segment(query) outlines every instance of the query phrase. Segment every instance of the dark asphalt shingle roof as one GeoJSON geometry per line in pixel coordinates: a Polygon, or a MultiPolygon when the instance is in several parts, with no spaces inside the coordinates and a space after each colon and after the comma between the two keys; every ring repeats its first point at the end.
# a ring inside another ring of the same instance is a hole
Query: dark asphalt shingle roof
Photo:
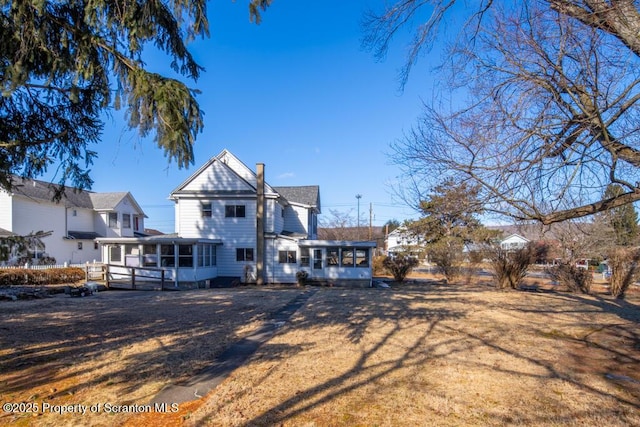
{"type": "Polygon", "coordinates": [[[319,186],[315,185],[310,186],[293,186],[273,187],[275,191],[285,198],[288,202],[314,207],[320,212],[320,197],[319,186]]]}
{"type": "MultiPolygon", "coordinates": [[[[115,208],[130,193],[126,192],[113,192],[99,193],[82,190],[72,187],[66,187],[64,195],[60,203],[68,207],[74,207],[98,210],[110,210],[115,208]]],[[[18,177],[14,177],[12,193],[32,199],[50,202],[54,199],[54,195],[59,186],[48,182],[30,179],[25,179],[18,177]]],[[[142,214],[142,209],[138,207],[142,214]]]]}
{"type": "MultiPolygon", "coordinates": [[[[15,177],[13,183],[12,193],[32,199],[49,201],[53,200],[55,192],[59,187],[58,185],[42,181],[15,177]]],[[[68,206],[72,206],[82,208],[93,208],[92,202],[90,196],[90,192],[78,190],[72,187],[67,187],[63,198],[64,202],[60,201],[68,206]]]]}

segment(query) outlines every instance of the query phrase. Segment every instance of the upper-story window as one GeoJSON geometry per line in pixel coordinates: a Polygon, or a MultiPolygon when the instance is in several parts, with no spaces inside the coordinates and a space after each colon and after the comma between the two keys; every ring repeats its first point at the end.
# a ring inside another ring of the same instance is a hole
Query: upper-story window
{"type": "Polygon", "coordinates": [[[123,214],[122,219],[123,228],[131,228],[131,215],[129,214],[123,214]]]}
{"type": "Polygon", "coordinates": [[[118,216],[116,212],[110,212],[108,215],[108,219],[109,227],[112,228],[116,228],[118,224],[117,223],[118,216]]]}
{"type": "Polygon", "coordinates": [[[244,218],[245,216],[245,205],[226,205],[225,208],[225,217],[229,218],[230,217],[240,217],[244,218]]]}
{"type": "Polygon", "coordinates": [[[201,206],[201,216],[204,217],[208,218],[212,217],[212,204],[210,203],[203,203],[201,206]]]}

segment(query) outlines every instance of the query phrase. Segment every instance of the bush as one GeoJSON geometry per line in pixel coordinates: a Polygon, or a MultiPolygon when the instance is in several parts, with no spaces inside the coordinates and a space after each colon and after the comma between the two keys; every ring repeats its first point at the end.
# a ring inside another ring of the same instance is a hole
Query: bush
{"type": "Polygon", "coordinates": [[[497,282],[498,289],[518,289],[520,283],[525,276],[530,266],[535,258],[535,251],[530,244],[528,247],[513,251],[507,251],[499,247],[489,251],[490,264],[497,282]]]}
{"type": "Polygon", "coordinates": [[[419,263],[418,259],[405,255],[400,254],[393,257],[385,257],[383,260],[383,265],[393,276],[395,281],[402,283],[413,268],[417,266],[419,263]]]}
{"type": "Polygon", "coordinates": [[[378,276],[388,274],[392,273],[386,269],[384,265],[385,256],[375,256],[372,263],[373,275],[378,276]]]}
{"type": "Polygon", "coordinates": [[[296,273],[296,277],[298,285],[305,285],[309,275],[307,271],[301,270],[296,273]]]}
{"type": "Polygon", "coordinates": [[[640,250],[634,249],[617,248],[613,250],[609,257],[609,264],[612,270],[610,281],[610,289],[612,296],[618,299],[624,299],[626,292],[631,284],[634,280],[638,269],[638,262],[640,258],[640,250]]]}
{"type": "Polygon", "coordinates": [[[565,286],[569,292],[575,292],[579,291],[588,294],[590,291],[593,280],[592,274],[587,269],[579,268],[573,263],[563,263],[547,269],[548,274],[552,277],[552,279],[565,286]]]}
{"type": "Polygon", "coordinates": [[[462,251],[463,247],[461,243],[457,241],[450,240],[431,244],[428,250],[431,262],[436,265],[438,271],[445,276],[446,283],[452,283],[462,272],[461,266],[463,255],[462,251]]]}
{"type": "Polygon", "coordinates": [[[20,269],[12,269],[0,270],[0,286],[6,287],[9,286],[39,286],[53,284],[75,283],[85,278],[85,271],[81,268],[71,267],[59,268],[42,270],[20,269]]]}

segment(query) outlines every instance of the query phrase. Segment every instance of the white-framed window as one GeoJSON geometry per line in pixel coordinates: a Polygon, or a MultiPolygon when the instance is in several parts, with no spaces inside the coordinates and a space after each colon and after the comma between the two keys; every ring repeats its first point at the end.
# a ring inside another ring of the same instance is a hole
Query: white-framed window
{"type": "Polygon", "coordinates": [[[118,225],[118,216],[117,212],[112,212],[108,213],[108,224],[110,228],[116,228],[118,225]]]}
{"type": "Polygon", "coordinates": [[[201,216],[204,218],[211,218],[212,216],[212,205],[209,201],[209,203],[202,203],[201,208],[201,216]]]}
{"type": "Polygon", "coordinates": [[[327,266],[331,267],[338,266],[339,264],[339,248],[335,247],[331,247],[326,249],[326,260],[327,266]]]}
{"type": "Polygon", "coordinates": [[[198,267],[207,267],[216,265],[216,249],[215,245],[209,244],[198,244],[198,267]]]}
{"type": "Polygon", "coordinates": [[[253,261],[254,257],[253,248],[237,248],[236,251],[236,260],[239,261],[253,261]]]}
{"type": "Polygon", "coordinates": [[[356,258],[356,267],[369,267],[369,250],[367,249],[357,249],[355,250],[356,258]]]}
{"type": "Polygon", "coordinates": [[[278,251],[279,257],[279,262],[280,264],[291,263],[295,264],[297,261],[297,253],[295,250],[293,251],[288,250],[278,251]]]}
{"type": "Polygon", "coordinates": [[[121,262],[122,258],[121,253],[121,248],[118,244],[114,246],[110,246],[109,251],[109,256],[110,262],[121,262]]]}
{"type": "Polygon", "coordinates": [[[131,215],[129,214],[123,214],[122,217],[122,224],[123,228],[131,228],[131,215]]]}
{"type": "Polygon", "coordinates": [[[234,217],[237,218],[244,218],[246,213],[245,205],[226,205],[225,208],[225,217],[230,218],[234,217]]]}
{"type": "Polygon", "coordinates": [[[160,263],[162,267],[175,267],[175,247],[172,243],[167,245],[163,244],[160,247],[160,263]]]}
{"type": "Polygon", "coordinates": [[[300,248],[300,265],[308,267],[310,264],[310,252],[309,248],[303,247],[304,248],[300,248]]]}
{"type": "Polygon", "coordinates": [[[354,249],[352,248],[341,248],[341,266],[352,267],[354,266],[354,249]]]}
{"type": "Polygon", "coordinates": [[[157,246],[154,244],[145,244],[142,249],[143,251],[143,266],[148,267],[157,267],[158,261],[157,246]]]}

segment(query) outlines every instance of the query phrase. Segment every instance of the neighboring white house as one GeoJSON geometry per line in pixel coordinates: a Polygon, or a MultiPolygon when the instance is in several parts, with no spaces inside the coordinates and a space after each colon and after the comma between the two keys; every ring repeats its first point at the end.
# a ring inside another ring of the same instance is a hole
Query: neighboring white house
{"type": "Polygon", "coordinates": [[[242,281],[262,283],[295,283],[297,271],[305,271],[311,281],[339,284],[345,283],[364,285],[372,283],[372,252],[375,242],[317,240],[317,217],[321,211],[319,186],[273,187],[264,182],[264,165],[258,163],[256,173],[227,150],[223,150],[219,155],[213,157],[170,193],[170,197],[175,203],[175,235],[141,238],[110,238],[98,239],[103,246],[103,259],[113,265],[137,265],[165,269],[168,280],[201,284],[219,277],[237,278],[242,281]]]}
{"type": "MultiPolygon", "coordinates": [[[[56,185],[46,182],[15,177],[12,192],[0,191],[0,228],[18,235],[27,235],[40,231],[52,233],[42,240],[45,246],[44,254],[56,259],[56,263],[81,263],[101,260],[101,254],[98,243],[94,240],[98,237],[135,236],[143,232],[145,214],[129,192],[99,193],[78,190],[68,186],[60,202],[53,201],[56,185]]],[[[33,250],[32,256],[37,258],[44,255],[33,250]]]]}
{"type": "Polygon", "coordinates": [[[417,256],[419,253],[424,251],[424,243],[422,239],[414,234],[409,232],[405,226],[400,226],[395,229],[386,236],[385,241],[387,255],[392,256],[398,253],[406,253],[417,256]]]}
{"type": "Polygon", "coordinates": [[[529,244],[530,240],[518,234],[512,234],[500,241],[500,245],[502,249],[506,251],[523,249],[525,247],[529,244]]]}

